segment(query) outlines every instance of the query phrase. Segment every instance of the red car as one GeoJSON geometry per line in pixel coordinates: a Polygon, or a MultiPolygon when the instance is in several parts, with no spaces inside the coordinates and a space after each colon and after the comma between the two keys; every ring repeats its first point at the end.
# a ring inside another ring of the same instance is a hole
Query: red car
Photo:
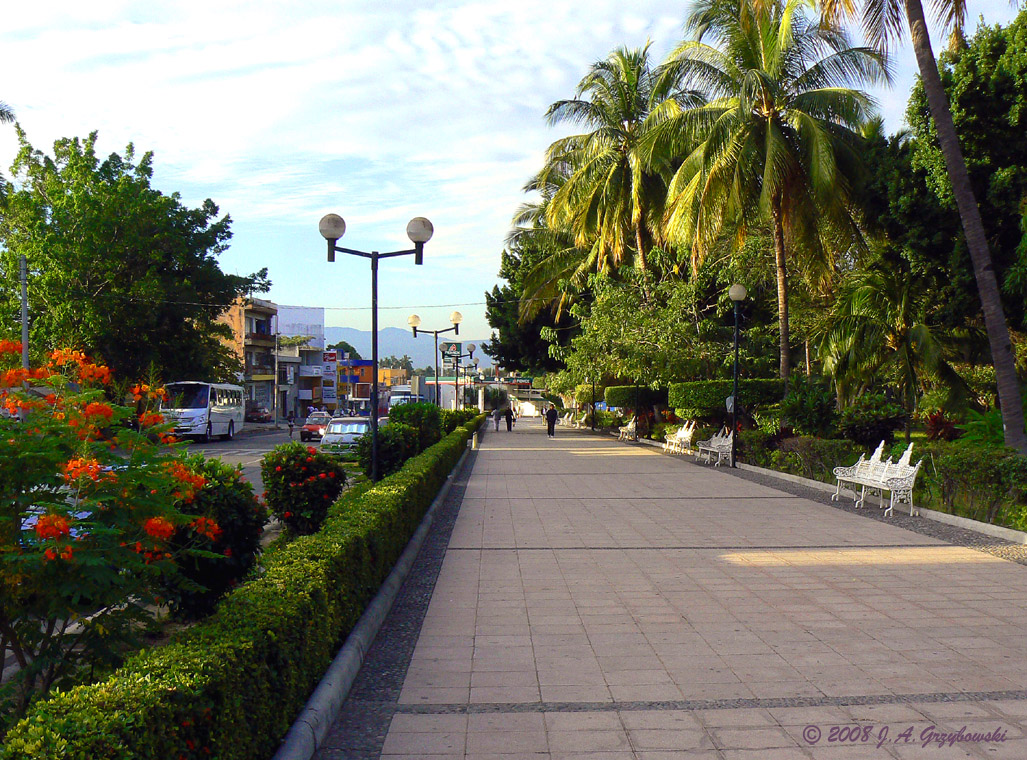
{"type": "Polygon", "coordinates": [[[245,412],[245,421],[250,422],[272,422],[272,413],[265,407],[252,407],[245,412]]]}
{"type": "Polygon", "coordinates": [[[314,412],[308,416],[300,430],[300,441],[320,441],[323,436],[328,425],[331,420],[331,415],[326,412],[314,412]]]}

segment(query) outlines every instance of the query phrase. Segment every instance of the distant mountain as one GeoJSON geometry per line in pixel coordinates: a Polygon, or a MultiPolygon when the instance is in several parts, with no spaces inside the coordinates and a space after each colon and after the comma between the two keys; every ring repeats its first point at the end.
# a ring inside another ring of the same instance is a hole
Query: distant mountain
{"type": "MultiPolygon", "coordinates": [[[[392,327],[379,329],[379,357],[410,355],[415,369],[435,365],[435,338],[430,334],[422,334],[414,338],[411,331],[392,327]]],[[[351,344],[365,360],[371,358],[371,332],[344,327],[325,327],[325,346],[332,345],[340,341],[345,341],[351,344]]],[[[466,345],[472,343],[479,347],[489,339],[467,338],[463,336],[455,337],[449,334],[439,337],[440,342],[457,340],[463,343],[466,351],[466,345]]],[[[491,359],[479,349],[475,351],[475,358],[480,358],[480,366],[487,367],[492,365],[491,359]]],[[[439,360],[441,367],[441,356],[439,360]]]]}

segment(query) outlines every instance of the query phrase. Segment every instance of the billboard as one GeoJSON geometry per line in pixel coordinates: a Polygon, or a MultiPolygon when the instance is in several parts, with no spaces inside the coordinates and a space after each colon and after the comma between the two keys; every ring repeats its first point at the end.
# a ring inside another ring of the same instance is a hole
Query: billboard
{"type": "Polygon", "coordinates": [[[322,392],[322,401],[327,405],[335,406],[338,402],[337,387],[337,383],[338,351],[324,351],[322,354],[322,374],[321,378],[322,392]]]}

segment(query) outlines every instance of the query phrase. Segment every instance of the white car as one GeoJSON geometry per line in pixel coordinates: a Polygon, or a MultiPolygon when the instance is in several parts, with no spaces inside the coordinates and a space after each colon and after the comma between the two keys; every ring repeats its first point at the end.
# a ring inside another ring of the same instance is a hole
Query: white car
{"type": "MultiPolygon", "coordinates": [[[[329,422],[321,439],[320,451],[335,455],[342,454],[348,451],[355,445],[355,441],[370,430],[370,420],[366,417],[347,417],[345,418],[334,418],[329,422]]],[[[383,423],[379,419],[379,424],[383,423]]]]}

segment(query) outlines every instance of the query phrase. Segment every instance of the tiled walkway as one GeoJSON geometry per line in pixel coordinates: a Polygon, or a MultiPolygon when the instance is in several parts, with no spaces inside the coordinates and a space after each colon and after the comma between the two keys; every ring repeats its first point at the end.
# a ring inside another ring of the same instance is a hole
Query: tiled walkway
{"type": "Polygon", "coordinates": [[[599,436],[560,429],[554,441],[528,420],[511,433],[489,431],[473,463],[433,591],[418,630],[410,621],[409,652],[389,665],[395,688],[357,688],[319,758],[625,759],[704,758],[1027,758],[1027,567],[803,499],[736,476],[599,436]],[[931,729],[991,741],[928,742],[931,729]],[[382,725],[376,736],[367,734],[375,720],[382,725]]]}

